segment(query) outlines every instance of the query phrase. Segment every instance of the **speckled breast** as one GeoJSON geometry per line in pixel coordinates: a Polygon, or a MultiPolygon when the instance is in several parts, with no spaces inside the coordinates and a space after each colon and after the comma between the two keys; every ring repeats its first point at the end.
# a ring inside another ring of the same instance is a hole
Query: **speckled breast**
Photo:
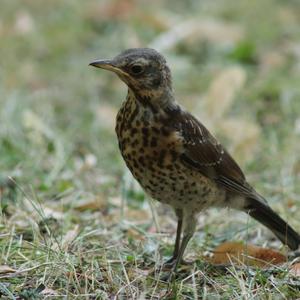
{"type": "Polygon", "coordinates": [[[120,151],[127,165],[134,177],[148,194],[156,200],[169,204],[176,208],[181,208],[188,204],[191,209],[201,210],[204,206],[208,206],[219,198],[218,196],[219,190],[208,184],[209,179],[195,171],[185,167],[180,160],[180,149],[177,142],[179,136],[176,132],[169,130],[158,121],[156,117],[145,116],[144,112],[139,111],[135,104],[127,100],[123,105],[117,116],[116,131],[118,138],[120,151]]]}

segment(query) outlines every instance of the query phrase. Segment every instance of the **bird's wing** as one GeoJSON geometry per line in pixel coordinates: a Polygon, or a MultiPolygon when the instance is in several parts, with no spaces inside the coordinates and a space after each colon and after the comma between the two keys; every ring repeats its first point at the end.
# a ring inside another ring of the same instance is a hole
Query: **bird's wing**
{"type": "Polygon", "coordinates": [[[181,159],[184,164],[197,170],[202,174],[212,179],[225,188],[230,191],[241,193],[247,195],[253,195],[254,191],[246,181],[243,172],[235,161],[226,150],[195,117],[186,112],[182,112],[176,115],[175,121],[173,118],[172,126],[179,134],[183,151],[181,155],[181,159]]]}

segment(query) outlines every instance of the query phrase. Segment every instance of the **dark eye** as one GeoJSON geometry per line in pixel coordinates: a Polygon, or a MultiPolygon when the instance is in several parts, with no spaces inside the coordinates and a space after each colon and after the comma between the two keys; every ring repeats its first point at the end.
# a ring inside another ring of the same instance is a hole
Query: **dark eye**
{"type": "Polygon", "coordinates": [[[138,74],[142,73],[143,69],[142,66],[138,65],[133,65],[131,68],[132,73],[137,75],[138,74]]]}

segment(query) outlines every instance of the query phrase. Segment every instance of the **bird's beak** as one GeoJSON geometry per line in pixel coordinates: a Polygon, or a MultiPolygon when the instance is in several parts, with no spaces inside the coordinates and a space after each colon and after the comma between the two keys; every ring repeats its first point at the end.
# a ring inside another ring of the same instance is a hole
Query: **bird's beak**
{"type": "Polygon", "coordinates": [[[115,67],[114,66],[111,60],[98,60],[91,62],[89,65],[99,68],[110,70],[111,70],[115,67]]]}
{"type": "Polygon", "coordinates": [[[114,72],[118,74],[127,74],[120,69],[120,68],[115,65],[114,66],[113,60],[97,60],[92,62],[88,65],[93,66],[99,68],[100,68],[114,72]]]}

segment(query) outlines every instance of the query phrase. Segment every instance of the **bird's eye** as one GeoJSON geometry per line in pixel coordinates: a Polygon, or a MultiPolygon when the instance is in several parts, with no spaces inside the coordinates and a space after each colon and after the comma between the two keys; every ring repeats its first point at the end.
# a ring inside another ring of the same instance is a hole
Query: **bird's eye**
{"type": "Polygon", "coordinates": [[[138,75],[136,74],[141,74],[143,70],[142,66],[138,65],[133,65],[131,68],[132,73],[138,75]]]}

